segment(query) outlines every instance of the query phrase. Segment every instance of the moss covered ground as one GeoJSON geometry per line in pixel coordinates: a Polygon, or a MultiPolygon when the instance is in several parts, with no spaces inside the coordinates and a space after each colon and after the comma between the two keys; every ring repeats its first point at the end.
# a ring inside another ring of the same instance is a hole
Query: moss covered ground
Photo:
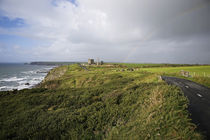
{"type": "Polygon", "coordinates": [[[164,82],[158,79],[159,74],[141,70],[137,68],[133,69],[120,65],[88,66],[88,71],[81,68],[78,64],[73,65],[62,66],[52,70],[41,84],[35,88],[15,91],[0,92],[0,139],[161,139],[203,139],[201,133],[196,130],[196,126],[192,124],[187,109],[188,101],[177,87],[168,85],[164,82]]]}

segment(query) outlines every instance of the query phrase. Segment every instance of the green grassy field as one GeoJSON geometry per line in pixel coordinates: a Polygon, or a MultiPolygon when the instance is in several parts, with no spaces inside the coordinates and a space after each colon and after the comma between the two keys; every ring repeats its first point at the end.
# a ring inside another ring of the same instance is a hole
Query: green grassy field
{"type": "Polygon", "coordinates": [[[174,67],[189,66],[193,66],[195,65],[187,64],[163,64],[165,63],[161,64],[149,63],[142,63],[144,64],[138,63],[114,63],[116,64],[120,64],[118,65],[124,66],[130,68],[147,68],[162,67],[174,67]]]}
{"type": "Polygon", "coordinates": [[[159,75],[163,75],[174,76],[183,78],[197,82],[204,85],[208,87],[210,87],[210,66],[185,66],[183,67],[163,67],[147,68],[143,68],[140,70],[145,71],[146,71],[159,74],[159,75]],[[187,78],[180,75],[180,71],[182,70],[187,71],[189,72],[191,76],[187,78]]]}
{"type": "Polygon", "coordinates": [[[99,66],[101,67],[91,66],[88,67],[89,71],[84,70],[77,65],[71,65],[69,66],[63,66],[56,68],[49,73],[43,82],[39,87],[32,89],[27,89],[19,91],[0,92],[0,139],[161,139],[203,139],[201,133],[195,130],[196,126],[191,123],[187,110],[188,101],[177,87],[168,85],[164,82],[158,79],[158,74],[140,70],[125,69],[118,65],[110,66],[99,66]]]}
{"type": "Polygon", "coordinates": [[[177,73],[179,74],[181,70],[188,71],[189,71],[191,76],[203,77],[207,76],[205,77],[210,77],[210,66],[188,66],[186,67],[166,67],[150,68],[143,68],[142,70],[148,71],[151,72],[168,73],[177,73]]]}

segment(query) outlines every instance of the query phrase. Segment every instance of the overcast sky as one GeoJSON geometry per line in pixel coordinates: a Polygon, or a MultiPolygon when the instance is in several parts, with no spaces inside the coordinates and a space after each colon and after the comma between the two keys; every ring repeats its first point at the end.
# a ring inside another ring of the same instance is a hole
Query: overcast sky
{"type": "Polygon", "coordinates": [[[99,58],[105,61],[114,62],[163,63],[210,63],[210,0],[0,0],[0,62],[17,62],[40,61],[87,61],[88,58],[99,58]]]}

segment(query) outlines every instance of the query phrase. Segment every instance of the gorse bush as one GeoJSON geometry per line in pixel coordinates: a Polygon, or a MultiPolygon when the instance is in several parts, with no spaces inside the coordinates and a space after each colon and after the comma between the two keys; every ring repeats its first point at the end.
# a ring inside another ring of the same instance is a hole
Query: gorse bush
{"type": "Polygon", "coordinates": [[[148,72],[136,71],[116,71],[122,67],[110,67],[102,66],[98,67],[92,66],[88,66],[89,72],[76,65],[64,66],[56,68],[50,72],[45,80],[37,88],[21,90],[16,93],[11,92],[0,92],[0,139],[173,139],[202,139],[201,135],[195,131],[196,126],[190,122],[189,115],[186,110],[188,102],[179,89],[173,86],[169,86],[163,82],[158,80],[157,75],[148,72]]]}

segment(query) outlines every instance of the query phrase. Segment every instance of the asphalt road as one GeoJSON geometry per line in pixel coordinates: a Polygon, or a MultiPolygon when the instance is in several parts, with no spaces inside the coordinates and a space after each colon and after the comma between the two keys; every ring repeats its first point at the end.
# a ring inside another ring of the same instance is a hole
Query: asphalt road
{"type": "Polygon", "coordinates": [[[175,85],[179,87],[180,87],[184,94],[189,100],[189,104],[188,109],[191,115],[192,121],[197,125],[199,130],[201,130],[202,133],[207,136],[207,139],[210,139],[210,88],[208,88],[204,86],[191,81],[179,78],[162,76],[162,79],[165,81],[169,84],[175,85]]]}
{"type": "Polygon", "coordinates": [[[77,64],[83,69],[89,71],[86,67],[81,65],[82,64],[77,64]]]}

